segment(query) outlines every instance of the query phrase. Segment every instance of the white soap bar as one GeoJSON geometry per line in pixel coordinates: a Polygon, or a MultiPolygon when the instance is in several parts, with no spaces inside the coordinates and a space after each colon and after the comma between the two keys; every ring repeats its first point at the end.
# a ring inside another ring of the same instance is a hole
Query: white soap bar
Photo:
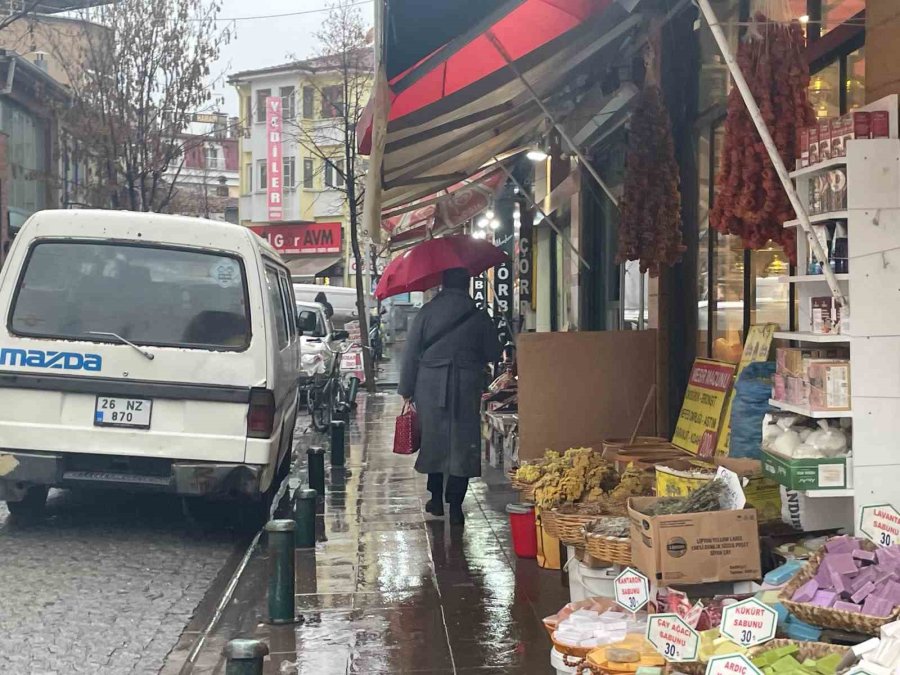
{"type": "Polygon", "coordinates": [[[870,639],[851,647],[851,649],[856,656],[860,657],[879,647],[881,641],[877,638],[870,638],[870,639]]]}

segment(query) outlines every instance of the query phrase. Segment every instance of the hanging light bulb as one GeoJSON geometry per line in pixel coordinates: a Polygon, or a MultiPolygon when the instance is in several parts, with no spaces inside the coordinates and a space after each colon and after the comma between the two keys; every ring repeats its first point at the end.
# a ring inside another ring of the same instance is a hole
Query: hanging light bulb
{"type": "Polygon", "coordinates": [[[485,239],[486,237],[486,232],[482,230],[478,230],[478,231],[473,232],[471,236],[475,239],[485,239]]]}
{"type": "Polygon", "coordinates": [[[500,220],[495,218],[490,221],[490,227],[492,230],[496,230],[500,228],[501,224],[500,220]]]}
{"type": "Polygon", "coordinates": [[[493,209],[494,208],[488,208],[485,212],[485,217],[489,220],[493,220],[495,217],[495,213],[493,209]]]}
{"type": "Polygon", "coordinates": [[[539,147],[535,146],[526,153],[526,157],[530,160],[534,162],[539,162],[546,161],[549,156],[546,151],[539,147]]]}
{"type": "Polygon", "coordinates": [[[476,223],[477,227],[481,228],[483,229],[488,227],[490,220],[485,217],[481,217],[476,223]]]}

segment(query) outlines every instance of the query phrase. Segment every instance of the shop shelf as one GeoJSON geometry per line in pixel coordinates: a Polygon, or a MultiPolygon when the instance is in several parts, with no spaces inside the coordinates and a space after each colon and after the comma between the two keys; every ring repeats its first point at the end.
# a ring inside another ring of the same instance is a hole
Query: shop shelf
{"type": "MultiPolygon", "coordinates": [[[[817,282],[826,283],[826,278],[824,274],[818,274],[815,275],[785,276],[779,277],[780,283],[810,283],[817,282]]],[[[850,281],[850,275],[848,274],[836,274],[837,281],[850,281]]]]}
{"type": "Polygon", "coordinates": [[[817,163],[814,165],[793,171],[789,174],[791,178],[799,178],[814,174],[820,171],[837,166],[845,166],[847,163],[847,157],[839,157],[836,158],[817,163]]]}
{"type": "Polygon", "coordinates": [[[772,407],[802,415],[807,417],[819,419],[849,418],[852,417],[852,411],[813,411],[806,407],[790,404],[786,402],[770,399],[768,404],[772,407]]]}
{"type": "MultiPolygon", "coordinates": [[[[849,212],[845,210],[841,211],[830,212],[809,216],[810,222],[814,224],[839,219],[849,219],[849,212]]],[[[800,227],[800,223],[799,219],[792,219],[794,220],[785,221],[782,225],[786,228],[800,227]]]]}
{"type": "Polygon", "coordinates": [[[779,332],[774,332],[774,337],[778,339],[792,340],[797,341],[815,343],[847,343],[851,340],[849,335],[833,334],[818,334],[806,332],[779,332]]]}
{"type": "Polygon", "coordinates": [[[850,497],[854,496],[854,488],[846,488],[844,489],[833,489],[811,490],[807,490],[802,493],[809,498],[845,497],[850,497]]]}

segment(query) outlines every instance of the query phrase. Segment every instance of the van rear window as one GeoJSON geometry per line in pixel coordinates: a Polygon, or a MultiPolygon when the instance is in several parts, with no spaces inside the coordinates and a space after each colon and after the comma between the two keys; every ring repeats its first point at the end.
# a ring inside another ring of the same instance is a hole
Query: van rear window
{"type": "Polygon", "coordinates": [[[227,256],[161,247],[85,242],[41,242],[32,248],[21,276],[9,323],[12,332],[23,336],[115,342],[113,338],[98,336],[91,333],[114,333],[136,344],[147,345],[240,350],[248,347],[251,336],[244,270],[238,259],[227,256]]]}

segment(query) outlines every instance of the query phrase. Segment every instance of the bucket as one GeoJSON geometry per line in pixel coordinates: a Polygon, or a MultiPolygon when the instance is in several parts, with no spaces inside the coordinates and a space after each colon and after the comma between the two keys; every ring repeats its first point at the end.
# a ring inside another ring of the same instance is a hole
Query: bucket
{"type": "Polygon", "coordinates": [[[513,547],[517,557],[533,559],[537,557],[537,531],[535,523],[535,514],[533,505],[521,504],[509,504],[506,508],[509,515],[513,547]]]}
{"type": "Polygon", "coordinates": [[[600,568],[593,568],[574,559],[569,567],[570,593],[570,602],[576,602],[597,597],[614,598],[614,580],[621,570],[619,566],[612,566],[600,568]]]}
{"type": "Polygon", "coordinates": [[[550,660],[551,665],[555,670],[556,675],[573,675],[577,672],[577,668],[565,665],[563,654],[558,651],[555,648],[551,650],[550,660]]]}

